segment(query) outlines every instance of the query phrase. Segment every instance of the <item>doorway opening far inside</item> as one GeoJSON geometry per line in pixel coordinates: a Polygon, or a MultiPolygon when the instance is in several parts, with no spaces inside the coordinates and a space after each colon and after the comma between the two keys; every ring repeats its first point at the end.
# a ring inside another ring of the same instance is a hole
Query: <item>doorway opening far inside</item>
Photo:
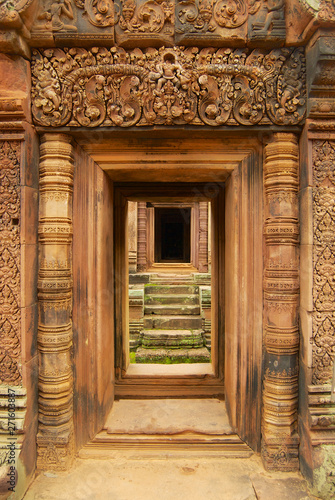
{"type": "Polygon", "coordinates": [[[210,201],[161,199],[147,201],[128,201],[128,225],[127,229],[129,268],[129,358],[131,364],[161,364],[168,365],[202,363],[210,363],[212,342],[211,309],[211,214],[210,201]]]}

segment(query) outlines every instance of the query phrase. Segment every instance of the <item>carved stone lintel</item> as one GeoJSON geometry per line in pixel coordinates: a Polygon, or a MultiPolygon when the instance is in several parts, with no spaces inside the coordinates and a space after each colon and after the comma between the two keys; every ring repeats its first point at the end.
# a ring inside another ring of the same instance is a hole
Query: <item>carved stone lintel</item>
{"type": "Polygon", "coordinates": [[[71,142],[71,137],[64,134],[46,134],[42,136],[41,147],[40,170],[40,211],[39,226],[40,262],[38,282],[39,304],[38,344],[39,354],[39,432],[37,437],[38,449],[38,469],[66,470],[73,457],[73,381],[71,356],[72,340],[72,264],[71,260],[72,228],[73,157],[71,142]]]}
{"type": "Polygon", "coordinates": [[[266,351],[263,402],[262,431],[262,453],[264,464],[268,469],[281,470],[290,470],[298,468],[297,404],[298,398],[298,361],[299,339],[298,316],[299,290],[299,264],[298,243],[299,239],[298,220],[298,144],[295,134],[277,133],[265,147],[264,179],[265,195],[265,223],[264,230],[266,246],[264,285],[265,322],[264,343],[266,351]]]}
{"type": "Polygon", "coordinates": [[[303,121],[305,113],[305,63],[302,49],[275,49],[270,52],[258,49],[251,52],[244,49],[208,49],[186,48],[168,48],[126,51],[120,48],[66,49],[51,49],[34,52],[32,63],[32,108],[35,124],[47,127],[70,126],[97,127],[101,125],[115,127],[166,125],[208,125],[212,127],[235,125],[251,126],[259,124],[296,125],[303,121]]]}

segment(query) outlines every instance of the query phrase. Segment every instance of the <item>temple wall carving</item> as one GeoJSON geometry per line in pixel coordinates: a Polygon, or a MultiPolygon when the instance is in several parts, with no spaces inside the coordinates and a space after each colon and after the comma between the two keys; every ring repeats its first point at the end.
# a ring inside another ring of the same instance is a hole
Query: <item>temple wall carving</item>
{"type": "Polygon", "coordinates": [[[0,293],[0,383],[11,385],[22,385],[22,376],[20,368],[21,342],[21,312],[20,307],[21,281],[20,277],[21,265],[20,226],[20,169],[21,141],[0,141],[0,228],[1,232],[0,249],[1,288],[0,293]]]}
{"type": "MultiPolygon", "coordinates": [[[[30,475],[34,473],[36,448],[24,444],[35,442],[38,409],[38,468],[65,470],[73,458],[75,427],[81,419],[80,411],[73,417],[72,303],[73,299],[72,257],[72,197],[74,166],[72,143],[82,134],[122,135],[122,129],[144,137],[147,131],[170,130],[172,137],[199,129],[223,141],[233,132],[246,140],[249,131],[264,144],[264,186],[256,175],[250,158],[247,184],[258,183],[252,202],[258,205],[262,186],[264,190],[264,255],[259,251],[259,270],[265,268],[263,286],[263,357],[251,375],[264,382],[256,404],[249,387],[229,396],[243,408],[239,424],[245,425],[244,406],[252,407],[255,443],[260,437],[258,412],[262,406],[262,457],[267,468],[275,470],[297,469],[299,440],[302,460],[312,471],[321,457],[316,448],[334,444],[335,266],[334,242],[335,154],[335,83],[334,0],[103,0],[3,0],[0,6],[0,133],[0,361],[1,405],[6,409],[6,390],[15,389],[20,407],[17,416],[18,449],[30,475]],[[36,131],[41,134],[39,228],[34,218],[37,212],[36,131]],[[298,138],[301,133],[302,148],[300,192],[298,169],[298,138]],[[39,296],[38,353],[36,341],[37,323],[37,288],[39,296]],[[37,284],[37,233],[39,237],[40,264],[37,284]],[[298,197],[306,199],[298,212],[298,197]],[[299,233],[299,222],[306,232],[299,233]],[[300,426],[298,431],[298,393],[300,426]],[[9,53],[10,63],[2,57],[9,53]]],[[[111,406],[113,397],[112,377],[114,334],[98,341],[91,332],[89,340],[101,378],[90,385],[86,378],[86,357],[78,372],[83,376],[79,391],[98,394],[97,405],[111,406]],[[98,362],[99,350],[110,351],[106,366],[98,362]]],[[[99,188],[86,208],[88,213],[108,184],[108,194],[94,224],[101,238],[96,255],[102,246],[111,264],[114,245],[108,245],[104,224],[113,219],[112,188],[104,172],[99,170],[99,188]]],[[[143,272],[148,264],[146,203],[138,203],[138,238],[131,255],[131,267],[143,272]]],[[[101,296],[96,330],[110,321],[114,297],[104,302],[101,296]]],[[[204,261],[208,250],[208,218],[204,215],[200,221],[199,253],[204,261]]],[[[81,431],[80,444],[100,425],[103,414],[96,408],[94,425],[81,431]]],[[[97,288],[111,286],[113,266],[105,277],[101,258],[97,288]]],[[[1,419],[0,464],[6,460],[4,436],[9,435],[5,420],[1,419]]],[[[250,295],[249,308],[261,307],[260,295],[250,295]]],[[[95,276],[91,258],[83,284],[95,276]]],[[[83,175],[76,191],[82,195],[88,176],[83,175]]],[[[84,422],[91,420],[88,403],[84,422]]],[[[76,338],[83,352],[79,327],[76,338]]],[[[227,379],[236,377],[232,366],[227,379]]],[[[256,365],[247,364],[246,369],[251,372],[256,365]]],[[[75,270],[79,276],[82,257],[75,270]]],[[[86,320],[76,318],[80,327],[86,320]]],[[[329,485],[333,477],[327,471],[329,485]]]]}
{"type": "Polygon", "coordinates": [[[313,225],[313,301],[314,305],[313,322],[313,377],[312,381],[314,385],[331,383],[333,372],[333,366],[335,351],[335,259],[334,251],[335,233],[335,140],[313,140],[313,212],[314,216],[313,225]]]}

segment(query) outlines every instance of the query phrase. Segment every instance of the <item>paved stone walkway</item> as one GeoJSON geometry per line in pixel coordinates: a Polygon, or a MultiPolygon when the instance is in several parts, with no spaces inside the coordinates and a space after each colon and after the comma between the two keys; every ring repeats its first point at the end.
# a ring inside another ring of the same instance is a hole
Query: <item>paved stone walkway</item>
{"type": "Polygon", "coordinates": [[[264,471],[259,456],[254,456],[248,459],[226,458],[224,459],[197,457],[170,458],[156,459],[129,459],[126,452],[120,452],[111,460],[77,459],[72,469],[67,473],[45,473],[38,475],[23,500],[221,500],[299,500],[316,499],[308,491],[306,484],[299,473],[268,473],[264,471]]]}

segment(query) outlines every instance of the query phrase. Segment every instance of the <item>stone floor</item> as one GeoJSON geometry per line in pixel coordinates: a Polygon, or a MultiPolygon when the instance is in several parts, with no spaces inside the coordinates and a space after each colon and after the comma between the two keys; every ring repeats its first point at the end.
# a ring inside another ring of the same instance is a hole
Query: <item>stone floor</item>
{"type": "Polygon", "coordinates": [[[35,480],[26,494],[23,500],[221,500],[299,500],[316,499],[308,491],[305,482],[298,473],[268,473],[264,471],[259,457],[255,455],[248,459],[220,459],[197,456],[177,458],[148,459],[130,459],[126,452],[119,452],[113,459],[105,460],[77,459],[72,469],[67,473],[42,473],[35,480]]]}

